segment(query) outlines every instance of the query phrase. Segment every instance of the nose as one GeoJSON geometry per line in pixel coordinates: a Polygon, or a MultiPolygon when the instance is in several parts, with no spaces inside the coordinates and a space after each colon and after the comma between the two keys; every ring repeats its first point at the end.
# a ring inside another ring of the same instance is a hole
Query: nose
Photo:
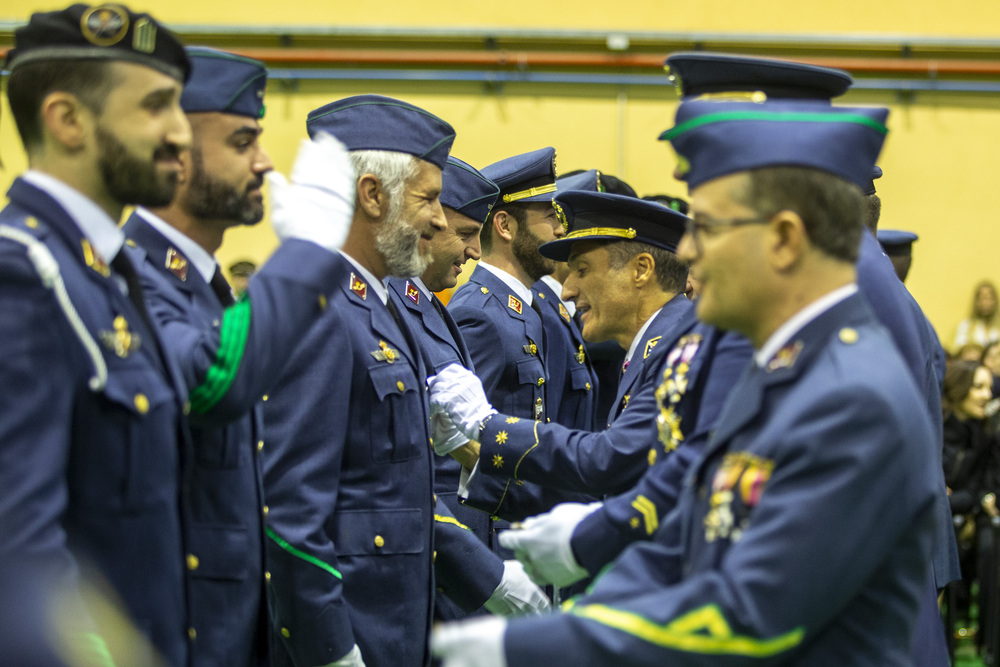
{"type": "Polygon", "coordinates": [[[165,138],[167,142],[174,145],[179,151],[190,150],[192,143],[192,132],[191,127],[186,115],[183,111],[178,102],[174,104],[167,129],[165,138]]]}
{"type": "Polygon", "coordinates": [[[435,198],[433,207],[433,211],[431,221],[431,226],[438,232],[443,231],[447,229],[447,221],[439,198],[435,198]]]}
{"type": "Polygon", "coordinates": [[[566,234],[566,230],[560,222],[559,224],[555,225],[554,232],[554,237],[557,239],[562,238],[566,234]]]}
{"type": "Polygon", "coordinates": [[[693,234],[689,232],[685,232],[680,241],[677,248],[676,254],[678,258],[690,264],[698,259],[699,254],[697,250],[693,234]]]}
{"type": "Polygon", "coordinates": [[[579,289],[575,284],[576,280],[573,273],[571,272],[564,281],[561,296],[562,301],[571,301],[575,302],[579,294],[579,289]]]}
{"type": "Polygon", "coordinates": [[[256,158],[253,164],[253,171],[257,174],[264,174],[273,170],[274,166],[267,152],[262,147],[257,152],[256,158]]]}
{"type": "Polygon", "coordinates": [[[480,233],[475,233],[467,244],[465,254],[468,259],[476,260],[478,261],[481,257],[481,248],[480,233]]]}

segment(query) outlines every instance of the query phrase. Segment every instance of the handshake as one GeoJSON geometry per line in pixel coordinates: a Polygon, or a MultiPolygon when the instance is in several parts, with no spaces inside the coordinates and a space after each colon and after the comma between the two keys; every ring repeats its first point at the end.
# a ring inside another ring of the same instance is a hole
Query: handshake
{"type": "Polygon", "coordinates": [[[490,404],[486,397],[482,384],[477,376],[467,369],[458,364],[451,364],[436,375],[428,378],[428,386],[430,390],[430,409],[431,429],[434,449],[437,454],[443,456],[451,454],[478,438],[479,430],[486,419],[497,412],[490,404]]]}

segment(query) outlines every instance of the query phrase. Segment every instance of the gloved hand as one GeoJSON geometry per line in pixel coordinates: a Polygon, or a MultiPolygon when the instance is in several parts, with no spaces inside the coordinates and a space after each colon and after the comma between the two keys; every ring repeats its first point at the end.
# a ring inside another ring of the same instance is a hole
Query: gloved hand
{"type": "Polygon", "coordinates": [[[576,526],[587,516],[601,507],[602,503],[561,503],[548,512],[527,519],[520,524],[520,528],[505,531],[499,534],[500,545],[513,550],[518,560],[522,562],[529,577],[537,584],[542,586],[552,584],[560,587],[567,586],[587,576],[588,572],[577,563],[570,545],[570,539],[576,526]]]}
{"type": "Polygon", "coordinates": [[[488,611],[496,615],[506,617],[538,614],[551,610],[550,601],[542,590],[530,580],[520,562],[516,560],[509,560],[504,562],[504,571],[500,583],[490,598],[484,605],[488,611]]]}
{"type": "Polygon", "coordinates": [[[277,236],[283,241],[291,237],[311,241],[333,252],[339,249],[346,239],[353,215],[356,181],[353,168],[346,149],[340,141],[327,133],[320,133],[312,140],[303,140],[293,167],[290,184],[280,173],[273,171],[267,174],[271,198],[271,222],[277,236]]]}
{"type": "Polygon", "coordinates": [[[365,667],[359,647],[355,644],[348,654],[334,662],[324,666],[325,667],[365,667]]]}
{"type": "Polygon", "coordinates": [[[507,667],[503,645],[503,641],[507,620],[497,616],[463,622],[450,623],[437,626],[431,635],[431,649],[433,654],[442,659],[442,667],[507,667]]]}
{"type": "Polygon", "coordinates": [[[469,438],[462,434],[448,415],[446,411],[439,409],[432,409],[430,418],[431,436],[435,453],[441,456],[446,456],[469,442],[469,438]]]}
{"type": "Polygon", "coordinates": [[[451,364],[443,369],[435,376],[428,378],[431,405],[444,409],[460,432],[468,439],[476,439],[483,420],[490,415],[496,413],[487,399],[480,379],[466,368],[458,364],[451,364]]]}

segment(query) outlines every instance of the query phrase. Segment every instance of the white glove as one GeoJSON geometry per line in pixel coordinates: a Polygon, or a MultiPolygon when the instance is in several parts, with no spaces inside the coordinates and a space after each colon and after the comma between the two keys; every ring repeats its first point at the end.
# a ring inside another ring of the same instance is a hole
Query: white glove
{"type": "Polygon", "coordinates": [[[551,603],[541,588],[532,582],[525,572],[521,563],[516,560],[509,560],[504,562],[504,572],[498,587],[484,605],[487,610],[496,615],[506,617],[526,615],[534,615],[551,610],[551,603]]]}
{"type": "Polygon", "coordinates": [[[471,440],[461,433],[448,415],[446,411],[432,409],[430,418],[431,432],[434,451],[440,456],[446,456],[455,450],[465,445],[471,440]]]}
{"type": "Polygon", "coordinates": [[[496,412],[487,399],[481,382],[477,376],[459,364],[451,364],[443,369],[435,376],[428,378],[431,405],[444,409],[459,431],[468,439],[477,438],[483,419],[496,412]]]}
{"type": "Polygon", "coordinates": [[[489,617],[464,622],[450,623],[437,626],[431,635],[431,649],[433,654],[442,659],[442,667],[508,667],[504,652],[503,642],[507,621],[500,617],[489,617]]]}
{"type": "Polygon", "coordinates": [[[283,241],[292,237],[313,242],[333,252],[342,247],[350,228],[354,206],[356,180],[347,150],[341,142],[329,134],[319,133],[314,140],[303,140],[293,167],[290,184],[280,173],[273,171],[267,174],[271,197],[271,222],[277,236],[283,241]]]}
{"type": "Polygon", "coordinates": [[[570,545],[570,539],[577,525],[587,516],[601,507],[602,503],[561,503],[548,512],[527,519],[520,524],[521,528],[504,531],[499,536],[500,545],[513,550],[517,559],[524,564],[526,573],[538,585],[567,586],[587,576],[588,572],[577,563],[570,545]]]}
{"type": "Polygon", "coordinates": [[[325,667],[365,667],[359,647],[355,644],[348,654],[334,662],[324,666],[325,667]]]}

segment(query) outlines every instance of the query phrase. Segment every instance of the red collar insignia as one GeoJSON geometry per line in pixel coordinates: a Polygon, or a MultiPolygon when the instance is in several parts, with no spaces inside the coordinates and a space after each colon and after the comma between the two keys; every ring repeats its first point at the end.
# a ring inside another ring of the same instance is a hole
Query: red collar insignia
{"type": "Polygon", "coordinates": [[[405,292],[407,297],[415,304],[419,304],[420,298],[420,290],[407,279],[405,292]]]}
{"type": "Polygon", "coordinates": [[[522,303],[519,299],[512,295],[509,294],[508,307],[513,310],[518,314],[522,314],[522,303]]]}
{"type": "Polygon", "coordinates": [[[362,299],[366,301],[367,289],[367,285],[363,280],[359,278],[352,272],[350,278],[350,289],[362,299]]]}

